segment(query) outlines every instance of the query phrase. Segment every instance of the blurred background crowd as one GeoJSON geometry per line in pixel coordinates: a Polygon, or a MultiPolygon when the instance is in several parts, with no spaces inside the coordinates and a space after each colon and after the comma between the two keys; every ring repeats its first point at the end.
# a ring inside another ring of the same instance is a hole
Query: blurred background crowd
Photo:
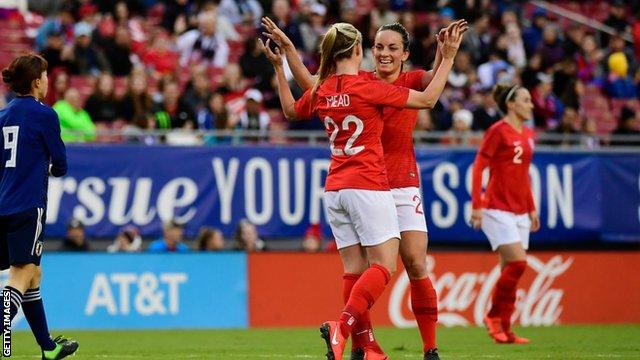
{"type": "MultiPolygon", "coordinates": [[[[59,114],[65,142],[134,142],[153,144],[161,142],[178,145],[227,143],[237,141],[284,143],[293,141],[277,130],[322,130],[320,121],[287,122],[281,113],[271,65],[257,47],[261,16],[270,16],[294,42],[303,61],[313,73],[318,66],[317,46],[328,25],[339,20],[353,23],[363,32],[365,49],[371,48],[378,26],[400,21],[412,35],[408,68],[430,69],[436,53],[435,32],[455,19],[465,18],[472,25],[464,40],[443,96],[435,109],[420,112],[416,130],[442,132],[428,142],[471,146],[480,142],[482,132],[501,117],[489,91],[498,82],[517,82],[531,90],[535,107],[531,124],[539,134],[556,134],[545,142],[550,145],[566,145],[578,138],[581,146],[630,145],[634,142],[605,140],[608,134],[638,135],[640,120],[638,101],[640,85],[640,1],[556,1],[539,7],[532,2],[512,0],[390,0],[144,0],[122,1],[98,0],[46,0],[29,3],[29,12],[0,10],[0,65],[5,66],[15,55],[30,50],[43,54],[49,63],[50,89],[46,101],[59,114]],[[205,130],[219,130],[227,136],[207,136],[205,130]],[[162,130],[162,136],[150,135],[149,130],[162,130]]],[[[364,65],[368,70],[374,68],[371,51],[366,51],[364,65]]],[[[3,103],[13,96],[0,85],[3,103]]]]}

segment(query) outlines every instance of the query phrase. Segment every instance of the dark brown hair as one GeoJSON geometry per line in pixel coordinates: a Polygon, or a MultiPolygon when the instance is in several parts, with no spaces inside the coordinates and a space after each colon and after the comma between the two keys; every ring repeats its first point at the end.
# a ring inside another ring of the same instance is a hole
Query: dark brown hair
{"type": "Polygon", "coordinates": [[[387,24],[383,25],[378,28],[377,33],[388,30],[393,31],[397,33],[401,36],[402,40],[403,50],[405,51],[409,50],[410,40],[409,34],[405,27],[401,23],[396,22],[396,23],[387,24]]]}
{"type": "Polygon", "coordinates": [[[502,113],[506,115],[508,111],[507,102],[514,101],[518,90],[521,88],[519,85],[513,85],[499,84],[494,87],[493,92],[493,97],[499,109],[502,113]]]}
{"type": "Polygon", "coordinates": [[[14,92],[21,95],[31,94],[33,81],[39,79],[47,69],[48,65],[47,61],[39,55],[33,54],[25,54],[27,55],[22,55],[13,60],[6,68],[2,70],[2,78],[5,84],[14,92]]]}

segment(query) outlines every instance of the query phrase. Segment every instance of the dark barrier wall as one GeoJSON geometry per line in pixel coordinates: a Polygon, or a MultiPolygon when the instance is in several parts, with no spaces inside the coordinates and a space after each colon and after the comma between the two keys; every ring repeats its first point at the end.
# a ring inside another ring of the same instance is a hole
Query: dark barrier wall
{"type": "MultiPolygon", "coordinates": [[[[273,147],[151,147],[110,145],[106,146],[69,146],[69,176],[50,181],[47,235],[59,237],[64,234],[66,224],[72,215],[85,222],[88,236],[111,237],[124,225],[133,224],[141,228],[145,236],[159,235],[162,221],[174,217],[187,223],[187,233],[193,236],[201,225],[220,227],[226,234],[231,234],[240,219],[245,218],[258,225],[259,233],[265,237],[300,237],[310,223],[324,223],[322,196],[324,180],[329,163],[327,149],[303,146],[273,147]]],[[[533,239],[543,243],[575,242],[598,239],[605,241],[640,241],[640,155],[631,153],[596,153],[548,152],[538,151],[530,171],[534,192],[542,220],[542,229],[533,239]]],[[[438,243],[454,243],[485,242],[484,235],[469,228],[471,166],[475,153],[463,151],[422,148],[416,151],[422,178],[425,216],[428,222],[431,241],[438,243]]],[[[330,236],[329,228],[324,224],[325,235],[330,236]]]]}

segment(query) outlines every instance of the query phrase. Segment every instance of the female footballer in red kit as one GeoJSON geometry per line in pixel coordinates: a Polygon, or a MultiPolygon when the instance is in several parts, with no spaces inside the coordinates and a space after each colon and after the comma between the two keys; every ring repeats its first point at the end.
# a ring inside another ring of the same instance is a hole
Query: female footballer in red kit
{"type": "Polygon", "coordinates": [[[316,112],[323,121],[330,141],[331,163],[325,186],[324,201],[330,223],[346,273],[352,273],[365,266],[364,271],[354,284],[339,320],[325,322],[320,329],[328,349],[327,358],[341,360],[346,341],[382,292],[396,268],[400,234],[394,198],[389,186],[381,141],[383,118],[379,107],[414,108],[430,108],[435,104],[445,84],[466,25],[454,26],[452,30],[444,35],[443,60],[426,90],[419,92],[372,79],[359,73],[362,56],[361,33],[350,24],[338,23],[331,26],[320,45],[321,60],[318,78],[313,88],[306,91],[300,100],[294,102],[282,66],[282,55],[277,47],[273,53],[268,46],[263,48],[276,69],[280,99],[287,118],[308,118],[316,112]]]}
{"type": "MultiPolygon", "coordinates": [[[[384,107],[383,112],[384,126],[381,139],[384,153],[388,180],[395,202],[401,238],[399,251],[411,284],[411,305],[423,342],[424,359],[438,359],[436,340],[437,306],[437,294],[427,274],[426,256],[428,240],[426,223],[422,205],[419,174],[417,167],[412,135],[417,119],[417,110],[391,107],[384,107]]],[[[376,66],[375,71],[360,71],[360,74],[372,80],[379,79],[391,84],[421,91],[427,87],[441,62],[441,50],[444,32],[458,25],[465,25],[464,20],[459,20],[440,32],[438,36],[438,49],[433,71],[415,70],[403,71],[403,65],[409,56],[409,33],[400,23],[382,25],[377,31],[373,51],[376,66]]],[[[302,63],[292,42],[270,19],[264,18],[263,25],[267,31],[266,35],[280,46],[286,54],[288,63],[296,80],[304,90],[311,88],[315,79],[302,63]]],[[[384,353],[373,335],[371,322],[367,311],[362,320],[353,329],[351,360],[370,359],[385,359],[384,353]]],[[[355,283],[368,265],[362,263],[360,269],[352,267],[355,271],[343,274],[343,297],[346,302],[355,283]]]]}
{"type": "Polygon", "coordinates": [[[495,100],[505,117],[489,128],[485,134],[473,166],[472,195],[473,212],[471,222],[475,229],[482,229],[489,241],[493,250],[498,252],[502,271],[493,291],[491,307],[484,320],[490,336],[496,343],[529,343],[528,339],[516,336],[511,329],[511,320],[515,307],[517,284],[527,266],[526,257],[529,241],[529,233],[537,231],[540,225],[533,198],[529,175],[529,170],[534,148],[534,132],[523,124],[527,119],[531,119],[533,106],[529,91],[518,85],[497,85],[493,94],[495,100]],[[485,194],[481,194],[483,169],[490,168],[489,182],[485,194]]]}

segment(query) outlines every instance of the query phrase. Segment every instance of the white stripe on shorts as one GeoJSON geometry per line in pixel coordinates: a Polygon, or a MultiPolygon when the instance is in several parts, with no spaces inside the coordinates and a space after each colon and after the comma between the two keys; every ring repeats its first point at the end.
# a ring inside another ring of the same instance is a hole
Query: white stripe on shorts
{"type": "Polygon", "coordinates": [[[34,255],[36,243],[38,238],[40,235],[42,231],[42,221],[43,209],[41,208],[37,208],[37,218],[36,229],[32,247],[31,254],[32,255],[34,255]]]}

